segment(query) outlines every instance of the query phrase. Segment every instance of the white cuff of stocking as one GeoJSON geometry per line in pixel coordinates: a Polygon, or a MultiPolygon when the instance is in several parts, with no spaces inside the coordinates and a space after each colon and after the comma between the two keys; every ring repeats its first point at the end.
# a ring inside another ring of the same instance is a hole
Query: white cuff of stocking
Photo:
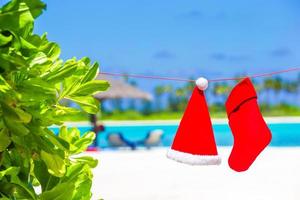
{"type": "Polygon", "coordinates": [[[167,157],[170,159],[183,163],[191,165],[217,165],[221,164],[221,157],[217,155],[196,155],[188,153],[178,151],[171,149],[169,149],[167,153],[167,157]]]}

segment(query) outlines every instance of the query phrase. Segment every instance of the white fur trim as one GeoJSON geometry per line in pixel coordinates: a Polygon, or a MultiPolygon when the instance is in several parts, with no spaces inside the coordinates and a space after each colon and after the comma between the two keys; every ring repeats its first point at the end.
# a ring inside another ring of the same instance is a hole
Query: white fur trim
{"type": "Polygon", "coordinates": [[[199,89],[204,91],[205,90],[207,89],[208,85],[208,80],[202,77],[198,78],[195,82],[195,83],[199,89]]]}
{"type": "Polygon", "coordinates": [[[167,153],[167,157],[170,159],[183,163],[191,165],[217,165],[221,164],[221,157],[220,157],[217,155],[195,155],[188,153],[178,151],[171,149],[169,149],[167,153]]]}

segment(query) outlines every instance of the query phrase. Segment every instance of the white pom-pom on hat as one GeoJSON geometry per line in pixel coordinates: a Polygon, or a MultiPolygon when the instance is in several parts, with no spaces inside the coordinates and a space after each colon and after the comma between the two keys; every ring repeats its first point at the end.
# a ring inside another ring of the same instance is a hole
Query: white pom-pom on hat
{"type": "Polygon", "coordinates": [[[200,90],[204,90],[203,91],[207,89],[208,85],[208,80],[203,77],[199,77],[201,78],[198,78],[195,82],[197,86],[200,90]]]}

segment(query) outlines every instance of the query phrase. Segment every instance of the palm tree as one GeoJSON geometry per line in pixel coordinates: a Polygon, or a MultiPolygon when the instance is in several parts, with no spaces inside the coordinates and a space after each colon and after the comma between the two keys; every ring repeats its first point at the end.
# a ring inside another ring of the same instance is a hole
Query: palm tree
{"type": "Polygon", "coordinates": [[[299,87],[297,79],[296,81],[284,81],[282,86],[283,90],[284,90],[288,93],[290,94],[294,94],[296,99],[295,103],[297,100],[298,89],[299,87]]]}
{"type": "Polygon", "coordinates": [[[147,100],[142,100],[142,108],[141,110],[143,115],[150,115],[152,112],[152,106],[151,101],[147,100]]]}
{"type": "Polygon", "coordinates": [[[222,100],[222,102],[225,102],[227,95],[229,92],[231,88],[228,84],[229,83],[223,82],[219,83],[215,83],[213,87],[213,94],[216,96],[220,96],[222,100]]]}
{"type": "MultiPolygon", "coordinates": [[[[130,99],[129,102],[129,109],[132,110],[136,110],[136,100],[134,99],[130,99]]],[[[132,80],[127,80],[129,84],[136,87],[138,85],[136,81],[132,80]]]]}
{"type": "Polygon", "coordinates": [[[257,80],[252,80],[252,82],[254,86],[256,93],[257,91],[258,96],[260,96],[260,93],[263,91],[264,87],[263,89],[263,84],[256,81],[257,80]]]}
{"type": "MultiPolygon", "coordinates": [[[[300,92],[300,74],[299,72],[297,79],[296,83],[297,81],[297,92],[296,96],[299,96],[300,92]]],[[[297,99],[298,99],[298,98],[297,97],[297,99]]]]}
{"type": "Polygon", "coordinates": [[[162,101],[162,97],[165,92],[166,91],[164,86],[159,85],[155,87],[154,90],[155,97],[156,103],[156,110],[159,111],[161,110],[162,101]]]}
{"type": "Polygon", "coordinates": [[[266,92],[266,103],[269,104],[270,102],[270,93],[273,89],[274,82],[272,78],[266,78],[265,80],[264,78],[263,84],[263,88],[266,92]]]}
{"type": "Polygon", "coordinates": [[[171,110],[169,111],[175,112],[179,111],[178,106],[178,98],[176,96],[176,91],[171,91],[170,93],[169,91],[168,98],[168,108],[171,110]]]}
{"type": "MultiPolygon", "coordinates": [[[[187,96],[187,98],[190,96],[192,91],[195,86],[195,83],[193,82],[187,82],[183,87],[186,92],[187,96]]],[[[195,78],[191,77],[189,78],[192,80],[195,78]]]]}
{"type": "Polygon", "coordinates": [[[175,92],[177,100],[177,104],[178,110],[179,110],[183,111],[186,106],[188,99],[188,97],[190,93],[185,87],[184,85],[183,87],[181,87],[177,88],[175,92]]]}
{"type": "Polygon", "coordinates": [[[217,89],[218,90],[217,88],[219,87],[219,83],[217,82],[213,84],[212,90],[212,94],[216,100],[218,97],[217,89]]]}
{"type": "Polygon", "coordinates": [[[275,93],[275,95],[278,95],[283,88],[283,82],[281,78],[282,77],[275,77],[273,81],[273,89],[275,93]]]}

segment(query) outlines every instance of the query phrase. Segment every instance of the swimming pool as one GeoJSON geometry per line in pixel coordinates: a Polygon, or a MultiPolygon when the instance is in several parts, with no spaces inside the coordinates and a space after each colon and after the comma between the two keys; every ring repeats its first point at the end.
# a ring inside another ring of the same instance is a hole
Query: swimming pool
{"type": "MultiPolygon", "coordinates": [[[[108,147],[107,138],[108,133],[113,132],[121,132],[125,138],[131,141],[138,141],[144,139],[149,131],[156,129],[163,129],[164,133],[162,140],[162,146],[169,146],[171,145],[178,126],[178,124],[162,124],[140,125],[134,125],[131,124],[127,125],[105,125],[105,131],[100,133],[97,139],[98,143],[101,148],[105,148],[108,147]]],[[[270,123],[269,126],[272,132],[272,140],[270,145],[279,147],[300,146],[300,123],[270,123]]],[[[213,127],[215,135],[216,142],[218,146],[231,146],[233,143],[233,137],[230,130],[229,126],[226,124],[214,124],[213,127]]],[[[82,133],[91,130],[91,126],[85,125],[87,126],[77,126],[82,133]]],[[[49,128],[56,133],[58,132],[58,128],[54,127],[49,128]]]]}

